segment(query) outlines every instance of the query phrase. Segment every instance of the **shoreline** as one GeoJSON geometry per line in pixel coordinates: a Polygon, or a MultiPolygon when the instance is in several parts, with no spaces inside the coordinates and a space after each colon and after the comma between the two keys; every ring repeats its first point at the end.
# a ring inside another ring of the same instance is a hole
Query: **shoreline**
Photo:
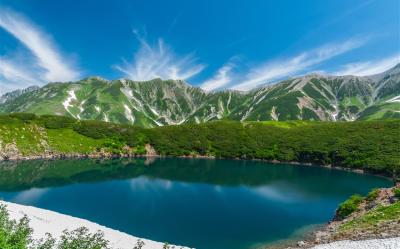
{"type": "MultiPolygon", "coordinates": [[[[21,219],[25,214],[30,220],[29,226],[33,229],[32,239],[37,240],[45,238],[46,233],[50,233],[54,238],[59,238],[65,230],[71,231],[81,227],[85,227],[89,229],[90,233],[94,233],[100,231],[104,233],[104,238],[109,241],[109,245],[111,248],[126,249],[132,249],[139,239],[145,243],[142,249],[160,249],[164,248],[164,243],[137,237],[87,220],[63,214],[45,209],[8,202],[0,200],[0,204],[5,204],[11,219],[17,220],[21,219]]],[[[175,248],[189,249],[188,247],[180,246],[175,246],[175,248]]]]}
{"type": "Polygon", "coordinates": [[[307,162],[289,161],[269,160],[265,159],[253,158],[240,158],[218,157],[203,155],[192,155],[172,156],[155,154],[151,153],[145,154],[121,154],[99,153],[90,153],[86,154],[78,153],[53,153],[47,154],[27,156],[21,156],[21,155],[5,158],[0,158],[0,163],[5,162],[16,162],[20,161],[41,160],[54,160],[77,159],[100,159],[109,160],[114,159],[137,158],[170,158],[193,159],[223,160],[231,160],[254,161],[258,161],[277,165],[282,164],[297,165],[319,167],[328,169],[332,169],[345,171],[359,174],[376,176],[385,178],[389,180],[393,180],[392,176],[382,173],[377,173],[372,171],[356,168],[351,168],[343,166],[339,166],[330,164],[319,164],[307,162]]]}
{"type": "MultiPolygon", "coordinates": [[[[218,158],[210,156],[164,156],[156,154],[145,155],[131,154],[107,154],[103,153],[83,154],[76,153],[78,154],[54,154],[31,156],[24,156],[11,158],[10,160],[0,160],[0,164],[7,161],[12,162],[42,160],[70,160],[89,159],[112,160],[135,158],[152,159],[175,158],[186,159],[223,160],[258,161],[277,165],[282,164],[297,165],[330,169],[347,171],[359,174],[370,175],[381,177],[391,180],[391,178],[387,176],[357,169],[351,169],[343,167],[328,165],[322,165],[309,163],[291,162],[283,162],[275,160],[254,159],[236,158],[218,158]]],[[[334,220],[333,216],[332,219],[323,224],[318,224],[318,226],[310,230],[300,237],[293,239],[285,239],[279,242],[268,245],[261,246],[260,248],[269,249],[298,248],[321,248],[325,249],[336,248],[347,248],[345,247],[321,247],[323,246],[342,241],[343,240],[324,241],[317,242],[315,238],[318,233],[326,232],[330,225],[334,220]]],[[[379,239],[377,238],[364,238],[360,237],[349,241],[352,242],[362,242],[371,239],[379,239]]]]}
{"type": "Polygon", "coordinates": [[[345,217],[340,217],[337,212],[330,222],[312,232],[309,237],[291,244],[287,244],[285,248],[311,248],[315,249],[344,248],[400,248],[400,220],[399,211],[397,211],[397,216],[393,216],[396,212],[394,207],[399,204],[400,198],[395,193],[395,189],[400,187],[400,184],[395,187],[377,189],[374,195],[369,195],[365,197],[357,204],[357,208],[345,217]],[[387,247],[380,247],[378,244],[386,240],[392,240],[387,247]],[[351,223],[356,221],[365,223],[358,223],[364,225],[352,226],[351,223]],[[371,220],[369,225],[366,221],[366,217],[375,218],[376,220],[371,220]],[[386,216],[391,218],[384,220],[386,216]],[[372,245],[369,241],[375,241],[372,245]],[[392,210],[388,212],[384,210],[392,210]],[[347,231],[345,227],[347,225],[347,231]]]}
{"type": "MultiPolygon", "coordinates": [[[[20,157],[15,157],[9,160],[0,160],[0,162],[14,162],[23,161],[46,160],[50,161],[55,160],[93,159],[108,160],[113,160],[135,158],[152,159],[161,158],[159,159],[168,158],[194,159],[215,160],[230,160],[255,161],[264,162],[277,165],[281,164],[298,165],[314,167],[320,167],[330,169],[342,170],[352,172],[359,174],[369,174],[390,179],[389,177],[381,175],[373,174],[360,170],[356,170],[340,167],[321,165],[309,163],[272,161],[260,159],[227,158],[219,158],[207,156],[163,156],[155,154],[151,155],[123,154],[98,154],[54,154],[43,156],[43,155],[20,157]]],[[[286,248],[312,248],[318,245],[322,245],[337,242],[335,241],[323,241],[321,244],[315,240],[315,235],[320,232],[326,231],[334,220],[332,219],[324,223],[320,224],[307,232],[300,237],[294,239],[282,240],[281,243],[276,243],[261,245],[261,248],[281,249],[286,248]]],[[[375,238],[363,238],[356,238],[356,241],[362,241],[365,239],[377,239],[375,238]]],[[[118,247],[124,249],[126,248],[118,247]]]]}

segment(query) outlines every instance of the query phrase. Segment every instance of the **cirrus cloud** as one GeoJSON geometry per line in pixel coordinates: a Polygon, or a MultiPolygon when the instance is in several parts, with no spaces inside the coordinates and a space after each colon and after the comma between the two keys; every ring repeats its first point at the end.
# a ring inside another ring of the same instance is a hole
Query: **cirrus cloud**
{"type": "Polygon", "coordinates": [[[363,61],[354,63],[351,63],[344,65],[342,69],[338,71],[331,73],[334,75],[346,75],[367,76],[381,73],[388,70],[393,67],[399,63],[400,63],[400,53],[383,59],[363,61]]]}
{"type": "Polygon", "coordinates": [[[53,81],[68,81],[78,79],[80,75],[79,71],[75,69],[71,62],[66,59],[56,47],[50,36],[43,31],[24,16],[7,8],[0,7],[0,27],[10,34],[22,44],[23,44],[28,53],[24,54],[25,60],[17,60],[12,56],[3,54],[0,58],[1,69],[0,70],[0,88],[7,89],[14,89],[18,87],[25,87],[31,84],[38,84],[53,81]]]}
{"type": "Polygon", "coordinates": [[[332,59],[332,58],[360,47],[366,43],[366,39],[350,39],[341,43],[335,43],[327,44],[315,49],[307,51],[290,58],[263,63],[250,70],[241,80],[241,82],[237,83],[230,87],[232,89],[245,91],[264,84],[270,83],[277,80],[303,72],[325,61],[332,59]]]}
{"type": "Polygon", "coordinates": [[[150,80],[155,78],[170,79],[175,79],[186,80],[200,73],[205,67],[204,65],[196,63],[197,59],[195,58],[193,52],[182,57],[178,57],[172,50],[171,48],[166,45],[162,39],[158,39],[157,43],[154,45],[151,44],[134,29],[134,32],[140,44],[138,51],[134,55],[133,61],[129,62],[124,59],[122,64],[114,66],[115,68],[124,74],[124,76],[130,79],[140,81],[150,80]]]}
{"type": "Polygon", "coordinates": [[[215,75],[211,78],[202,83],[200,87],[205,90],[207,91],[211,91],[225,87],[228,84],[232,81],[231,73],[235,65],[232,63],[227,63],[219,69],[215,75]]]}

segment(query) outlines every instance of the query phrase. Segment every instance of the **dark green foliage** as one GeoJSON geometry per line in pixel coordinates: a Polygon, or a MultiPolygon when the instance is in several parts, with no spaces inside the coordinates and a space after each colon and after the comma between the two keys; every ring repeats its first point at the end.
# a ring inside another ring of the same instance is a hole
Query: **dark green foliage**
{"type": "Polygon", "coordinates": [[[17,222],[13,220],[10,220],[8,212],[5,205],[0,205],[0,249],[26,249],[31,242],[30,235],[32,232],[28,225],[29,221],[27,217],[23,217],[22,219],[17,222]]]}
{"type": "Polygon", "coordinates": [[[148,141],[144,132],[144,128],[134,126],[126,125],[121,125],[115,124],[99,121],[80,121],[73,126],[73,129],[77,132],[88,137],[96,139],[110,138],[114,139],[119,139],[125,142],[130,146],[144,145],[148,141]]]}
{"type": "Polygon", "coordinates": [[[108,138],[103,144],[103,148],[104,146],[110,153],[114,154],[118,154],[122,152],[125,145],[124,141],[120,138],[116,137],[112,138],[108,138]]]}
{"type": "Polygon", "coordinates": [[[400,122],[394,121],[359,122],[347,123],[310,122],[289,128],[283,126],[288,123],[277,122],[277,126],[255,122],[244,124],[237,122],[221,121],[197,125],[169,126],[145,130],[149,141],[160,154],[173,156],[195,154],[229,158],[265,159],[272,160],[308,162],[319,164],[331,164],[353,168],[360,168],[378,173],[390,173],[394,168],[399,168],[400,160],[400,150],[397,139],[400,127],[400,122]]]}
{"type": "MultiPolygon", "coordinates": [[[[118,154],[125,145],[136,148],[136,154],[145,154],[144,144],[151,144],[158,154],[169,156],[176,156],[199,155],[226,158],[261,159],[332,165],[365,170],[375,173],[390,175],[400,171],[400,148],[398,140],[400,133],[400,120],[363,121],[349,122],[316,122],[306,121],[272,122],[248,122],[244,123],[224,120],[198,124],[190,124],[175,126],[167,126],[148,129],[130,125],[121,125],[97,121],[77,121],[67,118],[55,116],[43,116],[30,121],[49,129],[60,128],[72,129],[79,134],[95,139],[102,139],[106,141],[101,145],[118,154]]],[[[26,122],[11,115],[2,115],[0,119],[0,124],[6,125],[26,122]]]]}
{"type": "Polygon", "coordinates": [[[108,241],[104,239],[103,233],[99,232],[91,234],[87,228],[83,227],[70,232],[71,231],[64,231],[63,234],[59,240],[54,239],[53,237],[49,235],[45,238],[38,241],[32,241],[31,236],[33,231],[29,226],[29,220],[26,216],[19,220],[18,222],[9,218],[9,214],[5,205],[0,205],[0,248],[3,249],[109,249],[108,245],[108,241]]]}
{"type": "Polygon", "coordinates": [[[87,228],[83,227],[75,230],[71,232],[65,231],[60,240],[58,244],[57,249],[108,249],[108,241],[104,239],[104,234],[100,232],[94,233],[96,234],[91,234],[87,228]]]}
{"type": "Polygon", "coordinates": [[[363,197],[359,195],[354,195],[344,202],[340,204],[336,212],[336,217],[339,219],[343,219],[347,217],[358,209],[359,204],[363,201],[363,197]]]}
{"type": "Polygon", "coordinates": [[[94,138],[97,139],[103,138],[114,137],[118,135],[117,126],[109,123],[98,121],[83,121],[76,123],[73,127],[74,130],[79,133],[88,137],[94,138]]]}
{"type": "Polygon", "coordinates": [[[313,111],[308,108],[304,108],[302,111],[302,118],[305,120],[319,120],[319,118],[314,111],[313,111]]]}
{"type": "Polygon", "coordinates": [[[373,190],[369,192],[366,198],[367,201],[372,202],[370,201],[375,201],[377,198],[379,194],[379,189],[373,189],[373,190]]]}
{"type": "Polygon", "coordinates": [[[19,119],[23,121],[29,121],[37,119],[37,116],[35,114],[29,113],[12,113],[8,115],[12,118],[14,118],[19,119]]]}
{"type": "Polygon", "coordinates": [[[394,192],[394,196],[398,198],[400,198],[400,188],[396,188],[392,191],[394,192]]]}
{"type": "Polygon", "coordinates": [[[73,124],[76,123],[76,120],[72,118],[64,116],[63,116],[44,115],[39,118],[43,121],[45,127],[49,129],[57,129],[68,128],[72,127],[73,124]]]}
{"type": "Polygon", "coordinates": [[[387,111],[386,111],[382,118],[383,119],[400,119],[400,113],[398,112],[393,111],[389,110],[387,111]]]}

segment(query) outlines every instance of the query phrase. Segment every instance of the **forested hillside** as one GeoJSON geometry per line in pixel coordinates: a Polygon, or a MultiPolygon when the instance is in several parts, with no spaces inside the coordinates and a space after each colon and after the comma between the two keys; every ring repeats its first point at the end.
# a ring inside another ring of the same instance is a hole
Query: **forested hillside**
{"type": "Polygon", "coordinates": [[[81,121],[66,117],[52,116],[37,116],[33,114],[11,114],[0,116],[0,158],[7,159],[73,156],[92,156],[99,157],[116,155],[121,156],[143,155],[147,153],[156,153],[163,156],[203,156],[221,158],[261,159],[291,162],[304,162],[327,165],[332,165],[365,170],[391,175],[400,169],[400,148],[398,139],[400,134],[400,120],[337,122],[296,121],[280,122],[271,121],[263,122],[250,122],[218,121],[199,124],[192,124],[169,126],[147,129],[137,126],[115,124],[97,121],[81,121]]]}

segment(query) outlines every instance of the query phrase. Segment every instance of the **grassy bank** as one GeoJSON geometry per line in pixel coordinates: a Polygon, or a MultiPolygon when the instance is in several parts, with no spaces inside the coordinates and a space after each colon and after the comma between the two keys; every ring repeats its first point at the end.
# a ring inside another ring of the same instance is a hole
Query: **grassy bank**
{"type": "Polygon", "coordinates": [[[301,121],[277,122],[247,122],[219,121],[200,124],[191,124],[176,126],[168,126],[149,129],[127,125],[120,125],[96,121],[80,121],[65,117],[51,116],[38,116],[31,114],[10,114],[0,116],[0,155],[3,159],[34,156],[44,154],[89,154],[98,153],[121,154],[146,154],[145,144],[150,144],[158,154],[168,156],[208,156],[224,158],[260,159],[284,161],[291,161],[339,166],[392,175],[400,170],[400,148],[398,140],[400,133],[400,120],[365,121],[349,122],[323,122],[301,121]]]}
{"type": "Polygon", "coordinates": [[[327,242],[341,240],[358,240],[375,239],[396,237],[400,236],[400,187],[393,187],[395,188],[378,189],[372,190],[366,197],[358,196],[353,196],[343,203],[338,207],[335,219],[323,231],[316,233],[316,241],[325,243],[327,242]]]}

